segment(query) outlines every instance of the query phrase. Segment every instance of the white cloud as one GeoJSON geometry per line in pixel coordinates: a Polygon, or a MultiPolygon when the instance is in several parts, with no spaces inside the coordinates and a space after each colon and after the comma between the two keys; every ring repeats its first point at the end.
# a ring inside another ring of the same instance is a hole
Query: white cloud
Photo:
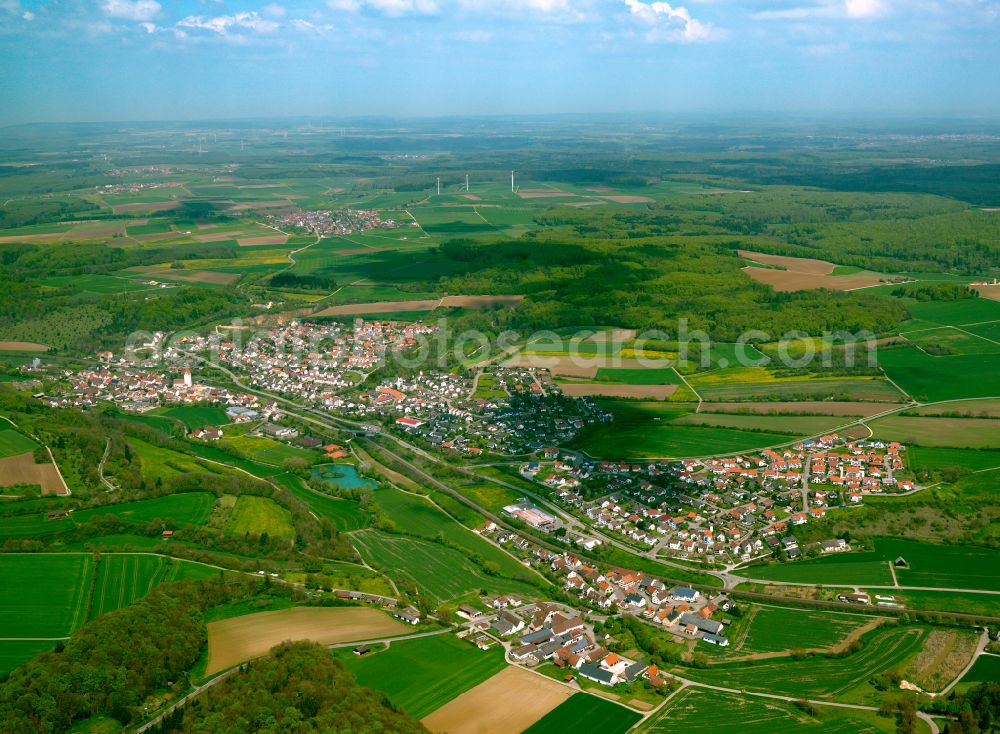
{"type": "Polygon", "coordinates": [[[273,18],[283,18],[288,13],[285,7],[277,3],[269,3],[263,7],[261,11],[265,16],[273,18]]]}
{"type": "Polygon", "coordinates": [[[683,6],[673,6],[665,2],[656,2],[646,3],[639,0],[624,0],[625,5],[629,8],[631,14],[648,27],[646,38],[651,41],[686,42],[702,42],[720,40],[726,36],[726,32],[708,23],[702,22],[692,17],[689,11],[683,6]]]}
{"type": "Polygon", "coordinates": [[[22,18],[27,21],[31,21],[35,19],[35,15],[33,12],[25,10],[22,14],[22,18]]]}
{"type": "Polygon", "coordinates": [[[229,35],[231,31],[249,31],[257,33],[271,33],[277,30],[280,24],[276,21],[263,18],[256,12],[251,11],[207,18],[203,16],[189,16],[177,22],[175,26],[181,30],[181,37],[186,37],[185,29],[197,29],[209,31],[225,36],[229,35]]]}
{"type": "Polygon", "coordinates": [[[867,18],[880,16],[888,12],[888,4],[883,0],[845,0],[845,10],[848,17],[853,18],[867,18]]]}
{"type": "Polygon", "coordinates": [[[398,17],[408,15],[426,15],[435,13],[440,9],[437,0],[328,0],[328,5],[331,9],[356,13],[364,9],[370,10],[380,14],[392,17],[398,17]]]}
{"type": "Polygon", "coordinates": [[[162,6],[155,0],[104,0],[101,7],[108,16],[125,20],[142,21],[150,21],[160,13],[162,6]]]}
{"type": "Polygon", "coordinates": [[[818,5],[794,7],[780,10],[764,11],[754,14],[754,18],[758,20],[792,20],[815,19],[866,19],[880,17],[890,12],[890,0],[826,0],[818,5]]]}

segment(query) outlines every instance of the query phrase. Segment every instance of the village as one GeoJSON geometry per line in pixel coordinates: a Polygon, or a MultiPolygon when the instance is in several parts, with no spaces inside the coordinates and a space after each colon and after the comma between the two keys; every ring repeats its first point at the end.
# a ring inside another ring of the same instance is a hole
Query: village
{"type": "Polygon", "coordinates": [[[374,229],[395,229],[404,225],[391,219],[382,219],[378,211],[345,208],[334,210],[298,211],[268,217],[266,221],[272,226],[309,232],[321,237],[342,236],[374,229]]]}
{"type": "Polygon", "coordinates": [[[674,557],[713,564],[737,564],[768,555],[793,560],[807,555],[848,551],[850,545],[838,538],[803,549],[788,531],[824,517],[829,509],[860,506],[866,496],[906,493],[917,489],[911,480],[898,478],[906,470],[902,457],[905,447],[895,442],[853,441],[832,435],[802,442],[781,451],[766,449],[756,454],[712,459],[646,463],[596,462],[553,447],[542,449],[543,460],[521,464],[520,474],[544,487],[554,502],[571,512],[576,519],[653,557],[674,557]]]}

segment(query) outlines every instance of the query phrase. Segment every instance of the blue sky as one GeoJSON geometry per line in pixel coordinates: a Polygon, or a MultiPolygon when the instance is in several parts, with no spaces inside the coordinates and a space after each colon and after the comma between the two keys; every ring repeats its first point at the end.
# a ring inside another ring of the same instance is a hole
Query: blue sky
{"type": "Polygon", "coordinates": [[[642,0],[350,0],[253,2],[245,0],[0,0],[0,122],[210,118],[294,115],[352,116],[373,115],[415,116],[628,111],[822,113],[1000,118],[1000,0],[678,0],[677,4],[642,0]]]}

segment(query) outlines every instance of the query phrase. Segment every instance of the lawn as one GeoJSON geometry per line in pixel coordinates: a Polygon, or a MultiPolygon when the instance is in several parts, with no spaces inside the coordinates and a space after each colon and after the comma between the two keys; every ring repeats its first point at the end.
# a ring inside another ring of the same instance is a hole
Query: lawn
{"type": "Polygon", "coordinates": [[[73,521],[68,518],[53,520],[47,520],[45,515],[41,514],[26,515],[0,518],[0,540],[11,538],[28,538],[46,535],[72,529],[74,525],[73,521]]]}
{"type": "Polygon", "coordinates": [[[269,498],[241,495],[237,500],[224,526],[224,533],[235,535],[261,535],[266,534],[273,538],[294,538],[295,532],[291,522],[291,513],[269,498]]]}
{"type": "Polygon", "coordinates": [[[209,474],[214,473],[224,473],[224,469],[220,467],[213,467],[199,463],[196,458],[182,453],[150,444],[135,438],[129,438],[128,442],[133,451],[140,458],[143,477],[148,480],[165,479],[189,473],[209,474]]]}
{"type": "Polygon", "coordinates": [[[228,424],[230,421],[223,409],[215,405],[180,405],[157,410],[155,414],[171,417],[180,420],[189,432],[206,426],[220,426],[228,424]]]}
{"type": "Polygon", "coordinates": [[[167,558],[162,556],[142,554],[103,554],[100,558],[94,588],[91,595],[90,616],[92,618],[128,605],[140,599],[162,583],[192,578],[199,579],[211,578],[219,573],[218,569],[187,561],[167,558]]]}
{"type": "Polygon", "coordinates": [[[303,460],[311,464],[318,456],[316,452],[286,444],[263,437],[236,435],[229,435],[223,437],[223,442],[253,460],[276,465],[282,465],[287,459],[294,458],[303,460]]]}
{"type": "Polygon", "coordinates": [[[22,554],[0,555],[0,589],[6,590],[0,599],[0,629],[3,637],[27,637],[58,638],[67,637],[86,621],[89,592],[93,577],[94,562],[91,554],[22,554]]]}
{"type": "Polygon", "coordinates": [[[384,692],[393,704],[419,719],[426,716],[466,691],[488,679],[506,666],[500,647],[485,652],[447,633],[414,640],[394,642],[388,649],[361,657],[356,656],[348,649],[339,650],[336,654],[363,686],[384,692]]]}
{"type": "Polygon", "coordinates": [[[604,734],[623,734],[634,726],[641,718],[640,714],[599,697],[583,693],[576,693],[525,730],[524,734],[546,734],[553,732],[595,731],[604,734]]]}
{"type": "Polygon", "coordinates": [[[71,517],[79,524],[83,524],[92,517],[113,514],[123,521],[143,525],[155,520],[171,520],[178,525],[199,526],[207,521],[215,501],[214,495],[206,492],[192,492],[170,495],[157,498],[105,506],[74,512],[71,517]]]}
{"type": "Polygon", "coordinates": [[[33,451],[39,445],[31,439],[12,429],[5,428],[0,430],[0,458],[10,456],[14,456],[33,451]]]}
{"type": "Polygon", "coordinates": [[[822,707],[818,707],[817,716],[813,717],[790,703],[722,692],[689,688],[679,693],[641,732],[672,733],[681,731],[687,734],[714,734],[731,728],[736,721],[741,734],[836,734],[887,734],[895,731],[895,719],[879,719],[868,712],[822,707]]]}
{"type": "Polygon", "coordinates": [[[276,477],[275,481],[285,487],[293,494],[307,505],[311,511],[321,518],[330,521],[339,531],[350,531],[368,527],[371,523],[371,517],[361,509],[358,502],[344,498],[334,497],[321,494],[305,487],[299,478],[289,473],[276,477]]]}
{"type": "Polygon", "coordinates": [[[873,590],[869,593],[890,594],[895,596],[898,602],[910,609],[919,610],[946,611],[971,614],[978,614],[986,616],[1000,617],[1000,595],[992,594],[980,594],[968,592],[926,591],[891,591],[883,590],[877,591],[873,590]]]}
{"type": "Polygon", "coordinates": [[[822,649],[834,647],[853,631],[872,621],[872,617],[783,607],[761,606],[751,606],[737,623],[738,627],[735,635],[730,631],[731,645],[728,649],[731,654],[738,655],[805,649],[822,649]]]}
{"type": "Polygon", "coordinates": [[[876,693],[868,683],[869,678],[900,667],[919,650],[928,630],[912,626],[883,629],[865,636],[865,644],[860,650],[843,657],[818,656],[801,659],[778,658],[747,663],[743,662],[724,663],[701,669],[685,668],[682,673],[684,677],[711,685],[797,697],[828,699],[854,703],[860,703],[869,699],[876,693]]]}
{"type": "Polygon", "coordinates": [[[494,513],[500,513],[505,506],[515,503],[524,496],[522,492],[490,482],[470,483],[454,483],[453,488],[465,496],[471,499],[478,505],[494,513]]]}
{"type": "Polygon", "coordinates": [[[351,535],[351,540],[366,562],[407,585],[415,586],[440,601],[448,601],[476,591],[485,590],[489,593],[515,593],[523,595],[535,595],[539,590],[523,581],[489,575],[469,559],[468,555],[438,543],[371,530],[364,530],[351,535]]]}

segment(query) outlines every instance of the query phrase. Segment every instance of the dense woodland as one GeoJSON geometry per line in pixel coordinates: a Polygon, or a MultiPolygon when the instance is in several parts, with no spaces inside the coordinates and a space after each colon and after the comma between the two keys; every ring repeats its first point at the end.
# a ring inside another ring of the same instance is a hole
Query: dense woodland
{"type": "Polygon", "coordinates": [[[359,686],[350,672],[326,649],[313,643],[284,643],[275,648],[269,657],[246,664],[241,671],[210,689],[152,730],[156,734],[243,734],[256,731],[262,734],[284,734],[356,732],[360,734],[391,732],[402,734],[426,732],[424,727],[405,713],[394,708],[384,695],[359,686]]]}

